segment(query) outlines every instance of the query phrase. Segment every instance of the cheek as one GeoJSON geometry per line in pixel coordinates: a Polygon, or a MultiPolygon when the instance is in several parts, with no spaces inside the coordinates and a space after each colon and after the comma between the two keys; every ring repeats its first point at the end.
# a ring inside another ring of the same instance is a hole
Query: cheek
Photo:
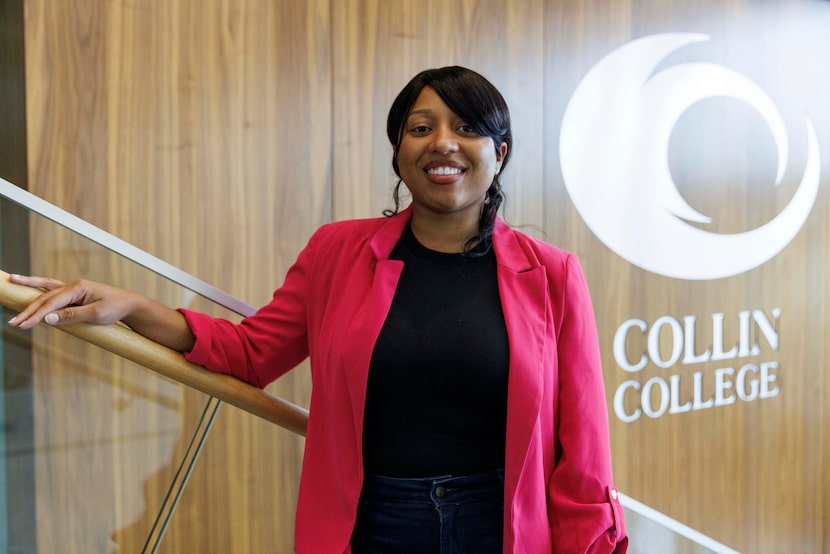
{"type": "Polygon", "coordinates": [[[398,163],[399,171],[402,175],[407,174],[411,174],[415,172],[415,165],[413,160],[409,157],[404,155],[398,157],[398,163]]]}
{"type": "Polygon", "coordinates": [[[411,147],[409,148],[403,143],[398,152],[397,159],[399,167],[402,169],[406,166],[409,167],[415,165],[415,156],[411,147]]]}
{"type": "Polygon", "coordinates": [[[497,156],[492,147],[481,149],[478,156],[479,164],[482,170],[490,171],[495,169],[498,165],[497,160],[497,156]]]}

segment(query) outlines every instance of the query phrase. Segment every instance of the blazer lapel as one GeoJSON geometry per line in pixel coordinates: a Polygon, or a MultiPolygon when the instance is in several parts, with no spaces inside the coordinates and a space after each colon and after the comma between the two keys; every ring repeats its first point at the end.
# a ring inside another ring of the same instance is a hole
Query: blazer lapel
{"type": "MultiPolygon", "coordinates": [[[[511,478],[506,479],[515,487],[523,467],[540,412],[540,405],[543,392],[543,363],[545,343],[547,333],[549,308],[547,275],[543,266],[539,264],[534,255],[522,248],[512,230],[499,221],[494,236],[494,246],[498,263],[499,288],[510,345],[506,458],[506,471],[511,478]]],[[[507,492],[512,496],[512,490],[507,492]]]]}
{"type": "Polygon", "coordinates": [[[359,303],[348,310],[349,324],[352,328],[360,331],[350,346],[350,363],[346,371],[353,372],[353,377],[346,380],[352,405],[353,423],[355,437],[359,438],[362,434],[363,416],[365,406],[366,386],[371,358],[377,339],[388,314],[403,267],[403,262],[388,258],[398,241],[411,216],[411,207],[394,216],[387,219],[369,240],[371,262],[370,269],[365,281],[369,288],[358,295],[354,289],[344,292],[353,296],[359,303]]]}

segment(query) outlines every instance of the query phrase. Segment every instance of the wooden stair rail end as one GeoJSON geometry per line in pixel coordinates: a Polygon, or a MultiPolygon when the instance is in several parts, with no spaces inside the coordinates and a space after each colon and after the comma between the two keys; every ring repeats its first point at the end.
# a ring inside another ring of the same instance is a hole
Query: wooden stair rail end
{"type": "MultiPolygon", "coordinates": [[[[126,359],[141,365],[166,377],[172,379],[301,435],[305,435],[308,416],[307,410],[229,375],[216,373],[187,361],[182,354],[142,336],[120,323],[102,326],[85,323],[73,323],[54,326],[59,329],[126,359]]],[[[40,295],[43,291],[9,282],[9,273],[0,270],[0,304],[19,312],[40,295]]]]}

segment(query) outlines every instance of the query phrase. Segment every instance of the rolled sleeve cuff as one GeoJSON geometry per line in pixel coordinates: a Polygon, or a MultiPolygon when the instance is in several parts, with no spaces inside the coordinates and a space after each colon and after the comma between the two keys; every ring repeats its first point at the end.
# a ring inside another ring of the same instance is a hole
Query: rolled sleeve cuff
{"type": "Polygon", "coordinates": [[[206,365],[210,359],[213,330],[212,318],[205,314],[182,308],[176,310],[183,314],[195,338],[194,347],[188,352],[184,352],[185,359],[193,363],[200,365],[206,365]]]}

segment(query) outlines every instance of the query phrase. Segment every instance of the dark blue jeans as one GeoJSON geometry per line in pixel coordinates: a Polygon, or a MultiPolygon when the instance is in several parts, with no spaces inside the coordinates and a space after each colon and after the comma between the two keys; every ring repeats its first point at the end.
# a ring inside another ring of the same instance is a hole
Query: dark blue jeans
{"type": "Polygon", "coordinates": [[[482,474],[458,477],[434,477],[419,479],[394,478],[371,475],[365,476],[358,508],[357,519],[351,541],[353,554],[468,554],[498,554],[502,552],[503,530],[504,470],[498,470],[482,474]]]}

